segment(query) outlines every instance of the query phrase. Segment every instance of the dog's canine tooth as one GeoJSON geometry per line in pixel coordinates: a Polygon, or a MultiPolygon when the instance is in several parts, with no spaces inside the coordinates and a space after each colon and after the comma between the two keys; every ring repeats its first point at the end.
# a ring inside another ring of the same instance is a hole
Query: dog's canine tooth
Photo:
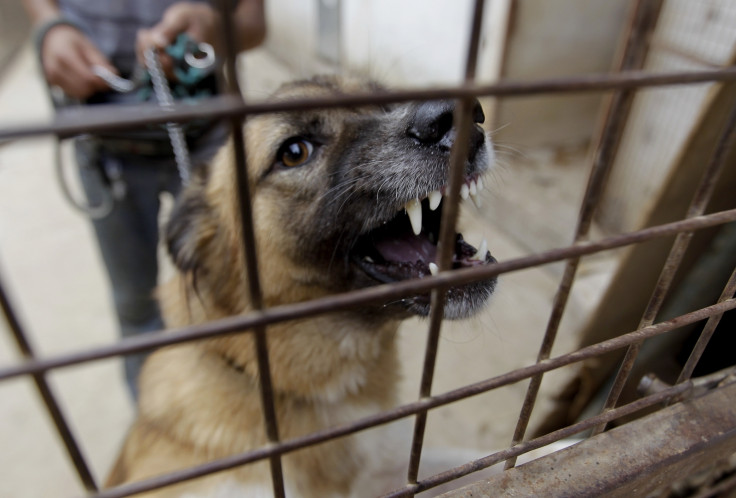
{"type": "Polygon", "coordinates": [[[472,201],[478,209],[482,205],[480,197],[478,195],[479,188],[478,184],[480,181],[480,179],[476,180],[471,180],[469,183],[469,195],[472,201]]]}
{"type": "Polygon", "coordinates": [[[480,209],[482,207],[482,203],[481,198],[480,196],[471,192],[470,197],[475,206],[480,209]]]}
{"type": "Polygon", "coordinates": [[[485,261],[488,251],[488,247],[486,239],[484,238],[481,243],[478,250],[477,251],[471,258],[471,259],[481,261],[485,261]]]}
{"type": "Polygon", "coordinates": [[[460,191],[460,195],[463,200],[467,200],[469,196],[470,192],[469,188],[467,184],[463,184],[460,191]]]}
{"type": "Polygon", "coordinates": [[[429,206],[432,211],[436,210],[441,202],[442,198],[442,194],[438,189],[429,193],[428,197],[429,201],[429,206]]]}
{"type": "Polygon", "coordinates": [[[419,235],[421,233],[422,225],[422,211],[420,202],[418,199],[414,199],[405,204],[405,210],[408,216],[412,226],[412,229],[415,235],[419,235]]]}
{"type": "Polygon", "coordinates": [[[428,266],[430,271],[431,275],[435,276],[439,273],[439,269],[437,265],[435,263],[431,262],[430,262],[428,266]]]}
{"type": "Polygon", "coordinates": [[[483,183],[481,178],[479,176],[476,181],[476,185],[477,191],[481,191],[483,188],[483,183]]]}

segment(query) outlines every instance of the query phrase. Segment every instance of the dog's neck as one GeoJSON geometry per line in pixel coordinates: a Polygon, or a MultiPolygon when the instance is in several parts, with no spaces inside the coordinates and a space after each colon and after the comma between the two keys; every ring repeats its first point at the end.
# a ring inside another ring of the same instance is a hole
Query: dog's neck
{"type": "MultiPolygon", "coordinates": [[[[390,387],[396,383],[397,362],[394,341],[399,322],[366,314],[347,311],[330,313],[304,319],[274,324],[267,327],[266,336],[275,390],[305,399],[321,399],[332,402],[347,396],[361,395],[376,396],[382,392],[388,396],[380,402],[387,402],[395,396],[390,387]]],[[[180,274],[167,284],[168,289],[161,294],[167,298],[161,302],[167,326],[181,326],[201,323],[231,315],[231,310],[223,310],[204,301],[205,297],[197,296],[182,280],[186,278],[180,274]]],[[[252,331],[202,341],[206,349],[222,358],[223,363],[254,379],[258,377],[256,351],[252,331]]],[[[237,312],[247,313],[247,309],[237,312]]]]}
{"type": "MultiPolygon", "coordinates": [[[[266,334],[274,388],[277,393],[289,395],[300,399],[333,403],[348,398],[365,397],[381,405],[391,405],[395,394],[392,388],[396,383],[397,362],[395,347],[396,322],[389,322],[379,325],[366,323],[337,313],[293,322],[268,326],[266,334]]],[[[206,343],[207,349],[220,356],[229,367],[256,380],[259,375],[253,333],[244,333],[213,339],[206,343]]]]}
{"type": "MultiPolygon", "coordinates": [[[[270,325],[266,331],[280,439],[287,440],[332,427],[339,427],[395,406],[397,402],[398,364],[395,341],[396,323],[385,323],[376,328],[344,315],[330,314],[299,321],[270,325]]],[[[243,333],[170,347],[156,352],[153,358],[155,366],[144,373],[139,418],[145,426],[165,427],[172,439],[184,442],[209,458],[224,457],[266,444],[264,424],[260,401],[258,372],[252,332],[243,333]],[[186,382],[171,382],[186,371],[186,382]]],[[[373,430],[369,435],[357,438],[343,438],[287,456],[288,475],[316,493],[304,496],[346,496],[353,476],[381,455],[373,430]],[[343,480],[323,479],[338,467],[344,467],[343,480]]]]}

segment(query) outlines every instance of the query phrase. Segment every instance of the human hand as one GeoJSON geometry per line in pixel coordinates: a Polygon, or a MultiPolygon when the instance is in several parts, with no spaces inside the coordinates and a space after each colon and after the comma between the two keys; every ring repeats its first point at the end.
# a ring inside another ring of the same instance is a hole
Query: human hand
{"type": "Polygon", "coordinates": [[[162,68],[169,79],[173,79],[173,59],[162,49],[174,43],[178,35],[186,32],[194,41],[208,43],[217,49],[222,45],[219,34],[220,18],[216,10],[206,3],[180,2],[173,5],[167,9],[161,21],[150,29],[143,29],[138,32],[136,44],[136,49],[139,62],[145,67],[144,51],[150,47],[158,51],[162,68]]]}
{"type": "Polygon", "coordinates": [[[80,31],[75,27],[63,24],[59,24],[51,28],[45,35],[41,49],[41,58],[43,70],[48,83],[59,87],[70,97],[83,100],[95,93],[102,91],[109,90],[108,84],[93,72],[92,67],[96,65],[102,66],[114,73],[119,74],[117,70],[92,42],[80,31]]]}

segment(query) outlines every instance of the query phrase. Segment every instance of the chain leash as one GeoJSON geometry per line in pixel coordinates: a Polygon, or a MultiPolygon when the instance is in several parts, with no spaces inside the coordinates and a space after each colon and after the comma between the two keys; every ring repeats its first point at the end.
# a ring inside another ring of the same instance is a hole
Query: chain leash
{"type": "MultiPolygon", "coordinates": [[[[158,52],[153,49],[147,49],[144,53],[145,69],[141,69],[132,80],[121,77],[104,67],[97,65],[92,67],[92,71],[106,82],[112,90],[121,93],[130,93],[137,90],[145,91],[145,86],[149,84],[160,107],[171,111],[175,105],[171,89],[162,69],[158,52]]],[[[214,70],[216,59],[212,46],[204,42],[196,43],[185,34],[180,34],[173,45],[166,47],[166,51],[179,65],[173,69],[178,82],[186,86],[195,85],[214,70]]],[[[67,185],[64,175],[60,142],[57,140],[54,154],[59,183],[63,194],[73,207],[83,212],[94,219],[104,218],[112,211],[116,199],[122,198],[125,194],[125,184],[119,176],[110,179],[113,184],[110,190],[104,192],[99,205],[87,205],[76,199],[67,185]]],[[[189,182],[191,169],[191,160],[182,125],[174,122],[168,122],[166,128],[170,143],[173,150],[178,172],[182,185],[186,186],[189,182]]],[[[58,107],[70,101],[61,98],[57,101],[52,91],[52,98],[58,107]]]]}
{"type": "MultiPolygon", "coordinates": [[[[164,75],[162,67],[158,55],[154,49],[149,48],[144,51],[144,58],[146,67],[151,77],[151,81],[156,98],[160,106],[166,110],[172,110],[174,106],[174,100],[168,82],[164,75]]],[[[191,162],[188,148],[186,142],[186,138],[181,125],[174,122],[167,122],[166,126],[169,138],[174,153],[178,171],[182,184],[187,185],[189,181],[191,166],[191,162]]]]}

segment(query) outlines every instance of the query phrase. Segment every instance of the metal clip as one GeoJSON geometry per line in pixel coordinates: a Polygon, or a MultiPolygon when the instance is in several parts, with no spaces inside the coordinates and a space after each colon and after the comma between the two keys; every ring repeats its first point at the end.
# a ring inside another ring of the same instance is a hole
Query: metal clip
{"type": "Polygon", "coordinates": [[[202,42],[198,43],[186,34],[180,34],[174,43],[166,48],[166,53],[174,59],[175,64],[174,69],[174,73],[178,81],[185,86],[193,86],[211,73],[214,68],[216,59],[214,49],[210,44],[202,42]]]}

